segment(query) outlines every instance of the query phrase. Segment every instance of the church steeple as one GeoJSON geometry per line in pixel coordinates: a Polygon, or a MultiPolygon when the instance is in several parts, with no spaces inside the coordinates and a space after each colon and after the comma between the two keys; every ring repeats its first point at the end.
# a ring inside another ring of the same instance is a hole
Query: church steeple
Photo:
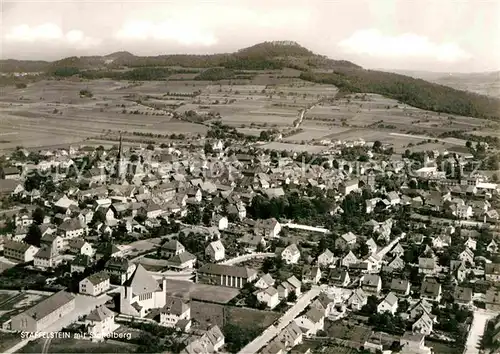
{"type": "Polygon", "coordinates": [[[119,143],[119,147],[117,156],[116,161],[116,173],[118,178],[122,178],[123,176],[123,160],[122,141],[122,134],[120,133],[119,143]]]}
{"type": "Polygon", "coordinates": [[[120,132],[119,145],[118,155],[117,157],[118,161],[120,161],[122,157],[122,135],[120,132]]]}

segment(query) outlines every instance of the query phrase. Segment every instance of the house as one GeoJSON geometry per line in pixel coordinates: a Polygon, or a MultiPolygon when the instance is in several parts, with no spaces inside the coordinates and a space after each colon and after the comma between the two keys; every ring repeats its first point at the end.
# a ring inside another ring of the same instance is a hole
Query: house
{"type": "Polygon", "coordinates": [[[392,292],[398,295],[404,296],[408,296],[410,293],[410,282],[407,280],[397,278],[393,278],[391,282],[390,288],[391,292],[392,292]]]}
{"type": "Polygon", "coordinates": [[[296,293],[295,294],[297,298],[301,295],[301,289],[302,283],[295,276],[291,276],[285,281],[280,284],[280,286],[286,288],[288,294],[292,293],[296,293]]]}
{"type": "Polygon", "coordinates": [[[349,268],[350,265],[358,263],[358,259],[351,250],[346,256],[342,257],[341,264],[344,268],[345,267],[349,268]]]}
{"type": "Polygon", "coordinates": [[[275,281],[269,273],[268,273],[259,278],[255,284],[256,287],[260,289],[264,289],[275,285],[275,281]]]}
{"type": "Polygon", "coordinates": [[[390,253],[394,256],[403,257],[405,252],[403,247],[398,243],[391,249],[390,253]]]}
{"type": "Polygon", "coordinates": [[[324,314],[319,310],[315,308],[311,308],[303,315],[298,317],[294,320],[296,324],[300,327],[305,335],[310,337],[316,335],[318,331],[324,329],[324,314]]]}
{"type": "Polygon", "coordinates": [[[361,283],[361,287],[365,292],[369,294],[378,295],[382,287],[382,282],[380,276],[377,274],[365,274],[362,278],[361,283]]]}
{"type": "Polygon", "coordinates": [[[161,253],[162,257],[169,259],[170,258],[174,256],[176,256],[184,252],[185,252],[185,248],[179,241],[175,240],[170,240],[163,244],[160,248],[161,253]]]}
{"type": "Polygon", "coordinates": [[[387,266],[392,270],[395,271],[404,269],[405,265],[405,262],[398,256],[394,257],[387,266]]]}
{"type": "Polygon", "coordinates": [[[106,306],[102,305],[91,311],[89,315],[86,317],[84,322],[87,329],[89,335],[92,340],[103,340],[113,333],[116,327],[115,322],[115,313],[109,310],[106,306]]]}
{"type": "Polygon", "coordinates": [[[285,344],[276,339],[274,339],[271,341],[262,349],[261,354],[284,354],[286,353],[286,349],[285,344]]]}
{"type": "Polygon", "coordinates": [[[318,309],[324,313],[325,317],[328,317],[332,311],[332,307],[333,308],[335,304],[335,300],[331,298],[325,293],[321,293],[314,301],[311,305],[311,307],[314,307],[318,309]]]}
{"type": "Polygon", "coordinates": [[[374,239],[372,238],[371,238],[366,241],[366,245],[368,248],[369,254],[372,254],[376,252],[378,248],[378,247],[374,239]]]}
{"type": "Polygon", "coordinates": [[[195,265],[197,260],[196,256],[192,254],[186,251],[174,256],[167,261],[167,265],[178,269],[190,269],[194,268],[195,265]]]}
{"type": "Polygon", "coordinates": [[[485,304],[486,310],[493,311],[500,311],[500,289],[497,288],[493,286],[487,290],[485,298],[485,304]]]}
{"type": "Polygon", "coordinates": [[[156,279],[139,264],[130,278],[126,281],[120,289],[120,296],[119,305],[120,313],[126,315],[136,317],[144,317],[146,313],[153,309],[160,309],[164,307],[166,303],[167,295],[166,297],[167,282],[164,277],[161,281],[161,287],[156,279]]]}
{"type": "Polygon", "coordinates": [[[254,281],[257,277],[257,271],[251,268],[235,266],[208,263],[196,270],[196,282],[201,283],[215,285],[238,288],[242,288],[248,282],[254,281]]]}
{"type": "Polygon", "coordinates": [[[271,239],[279,237],[279,233],[280,233],[282,228],[279,222],[274,218],[270,218],[270,219],[261,220],[257,220],[257,221],[254,226],[254,233],[257,235],[261,235],[269,239],[271,239]]]}
{"type": "Polygon", "coordinates": [[[338,238],[335,241],[335,248],[340,249],[345,250],[343,249],[351,248],[356,244],[357,236],[352,233],[353,232],[349,232],[342,235],[338,238]]]}
{"type": "Polygon", "coordinates": [[[302,279],[303,283],[310,283],[317,284],[321,278],[321,271],[319,267],[317,267],[305,266],[302,273],[302,279]]]}
{"type": "Polygon", "coordinates": [[[15,218],[15,225],[18,226],[28,226],[32,224],[33,222],[33,218],[28,214],[23,214],[19,215],[16,215],[15,218]]]}
{"type": "Polygon", "coordinates": [[[217,226],[219,230],[226,230],[228,227],[228,218],[224,216],[220,215],[215,215],[213,218],[213,223],[217,226]]]}
{"type": "Polygon", "coordinates": [[[351,309],[359,311],[363,306],[367,304],[368,296],[361,288],[358,288],[354,290],[352,294],[349,298],[347,302],[347,303],[351,308],[351,309]]]}
{"type": "Polygon", "coordinates": [[[401,353],[406,354],[431,354],[432,352],[431,348],[426,347],[424,342],[425,336],[424,334],[408,332],[405,332],[401,339],[400,338],[401,353]]]}
{"type": "Polygon", "coordinates": [[[485,279],[492,282],[500,282],[500,263],[486,263],[484,273],[485,271],[485,279]]]}
{"type": "Polygon", "coordinates": [[[11,321],[11,329],[15,331],[30,332],[38,332],[42,331],[61,318],[69,314],[75,310],[75,296],[63,290],[54,294],[25,311],[13,317],[11,321]]]}
{"type": "Polygon", "coordinates": [[[144,206],[140,207],[138,211],[137,210],[137,214],[149,219],[157,218],[157,217],[161,216],[164,212],[164,211],[161,206],[153,202],[149,202],[144,206]]]}
{"type": "Polygon", "coordinates": [[[30,262],[34,260],[35,255],[40,249],[32,245],[27,244],[23,242],[14,241],[10,240],[5,240],[3,248],[3,253],[4,257],[10,260],[23,263],[30,262]]]}
{"type": "Polygon", "coordinates": [[[180,353],[183,354],[193,354],[210,353],[214,353],[220,350],[224,346],[225,340],[224,336],[222,332],[218,326],[214,325],[207,330],[201,337],[189,343],[180,353]]]}
{"type": "Polygon", "coordinates": [[[264,289],[260,289],[255,292],[256,297],[259,302],[265,303],[268,308],[272,309],[278,305],[280,301],[277,289],[271,286],[269,287],[264,289]]]}
{"type": "Polygon", "coordinates": [[[324,252],[319,255],[317,260],[318,266],[323,267],[329,267],[329,266],[334,264],[335,260],[334,254],[328,249],[327,248],[324,252]]]}
{"type": "Polygon", "coordinates": [[[285,348],[292,348],[302,343],[303,339],[303,335],[302,331],[296,322],[292,322],[281,331],[276,338],[280,342],[284,344],[285,348]]]}
{"type": "Polygon", "coordinates": [[[221,240],[211,242],[206,248],[205,251],[205,255],[213,262],[222,261],[225,257],[225,248],[221,240]]]}
{"type": "Polygon", "coordinates": [[[471,264],[472,266],[474,263],[474,254],[472,250],[468,248],[467,248],[459,254],[458,257],[462,262],[471,264]]]}
{"type": "Polygon", "coordinates": [[[354,191],[358,191],[359,189],[359,180],[357,179],[351,179],[353,180],[346,181],[340,184],[339,189],[340,193],[344,195],[345,196],[349,194],[354,191]]]}
{"type": "Polygon", "coordinates": [[[426,299],[426,300],[439,302],[441,298],[441,285],[437,280],[437,279],[432,277],[428,277],[423,280],[421,287],[420,293],[421,299],[426,299]]]}
{"type": "Polygon", "coordinates": [[[58,230],[61,234],[64,239],[68,239],[72,238],[81,237],[85,235],[86,231],[86,226],[82,225],[81,221],[77,218],[73,218],[75,219],[68,219],[64,221],[58,226],[58,230]]]}
{"type": "Polygon", "coordinates": [[[418,258],[419,264],[419,273],[427,275],[431,275],[437,273],[438,268],[437,267],[436,260],[433,258],[424,257],[420,257],[418,258]]]}
{"type": "Polygon", "coordinates": [[[459,260],[452,260],[450,263],[450,268],[449,266],[450,271],[455,277],[458,282],[462,282],[466,279],[467,275],[470,271],[466,266],[465,264],[466,263],[459,260]]]}
{"type": "Polygon", "coordinates": [[[387,199],[390,203],[392,206],[397,205],[401,203],[401,201],[400,197],[397,192],[393,191],[392,191],[387,194],[387,199]]]}
{"type": "Polygon", "coordinates": [[[381,313],[388,312],[392,314],[393,316],[396,312],[398,307],[398,299],[396,295],[392,292],[391,292],[378,304],[377,309],[377,313],[381,313]]]}
{"type": "Polygon", "coordinates": [[[189,303],[183,299],[179,297],[167,296],[165,303],[163,307],[160,312],[160,324],[165,327],[181,329],[185,331],[190,329],[191,325],[191,307],[189,303]]]}
{"type": "Polygon", "coordinates": [[[73,273],[83,273],[92,263],[91,258],[85,255],[79,255],[75,257],[71,263],[70,268],[70,272],[73,273]]]}
{"type": "Polygon", "coordinates": [[[434,321],[429,314],[430,313],[425,312],[413,323],[412,328],[413,333],[418,333],[426,335],[430,335],[432,333],[434,321]]]}
{"type": "Polygon", "coordinates": [[[468,249],[472,250],[476,250],[477,245],[477,241],[469,237],[468,238],[465,243],[465,245],[468,249]]]}
{"type": "Polygon", "coordinates": [[[62,258],[58,257],[57,253],[53,251],[53,249],[46,245],[43,245],[34,256],[33,261],[34,266],[41,269],[44,269],[56,267],[62,260],[62,258]]]}
{"type": "Polygon", "coordinates": [[[96,296],[108,291],[110,288],[110,276],[105,272],[101,272],[90,275],[79,282],[79,292],[85,295],[96,296]]]}
{"type": "Polygon", "coordinates": [[[0,177],[1,179],[12,180],[20,179],[21,175],[21,174],[20,170],[16,167],[2,167],[0,170],[0,177]]]}
{"type": "Polygon", "coordinates": [[[242,236],[242,237],[238,239],[238,243],[242,245],[246,251],[252,252],[258,249],[256,248],[258,247],[262,247],[260,248],[265,249],[267,243],[264,237],[262,236],[247,233],[242,236]]]}
{"type": "Polygon", "coordinates": [[[491,240],[487,247],[487,251],[491,253],[497,253],[499,249],[498,245],[497,244],[494,240],[491,240]]]}
{"type": "Polygon", "coordinates": [[[287,264],[296,264],[300,258],[300,252],[296,244],[292,244],[288,246],[281,252],[281,257],[285,262],[287,264]]]}
{"type": "MultiPolygon", "coordinates": [[[[46,233],[44,236],[42,231],[42,237],[40,241],[41,245],[41,246],[45,245],[51,248],[54,253],[57,254],[62,252],[64,248],[64,241],[62,237],[58,235],[56,235],[52,233],[46,233]]],[[[44,225],[40,225],[41,228],[44,225]]]]}
{"type": "Polygon", "coordinates": [[[136,267],[134,263],[130,262],[124,258],[119,258],[113,257],[106,262],[104,269],[110,276],[110,281],[114,284],[121,285],[131,277],[134,272],[136,267]]]}
{"type": "Polygon", "coordinates": [[[336,269],[332,269],[328,275],[328,280],[330,284],[339,287],[346,287],[348,286],[350,282],[350,278],[349,274],[347,270],[336,269]]]}
{"type": "Polygon", "coordinates": [[[4,179],[0,179],[0,196],[4,196],[17,195],[21,194],[24,190],[23,184],[16,180],[4,179]]]}
{"type": "Polygon", "coordinates": [[[449,236],[439,235],[433,239],[432,242],[433,248],[440,249],[450,246],[450,243],[451,239],[449,236]]]}
{"type": "Polygon", "coordinates": [[[68,241],[69,251],[73,254],[77,254],[75,255],[83,254],[93,258],[94,253],[94,250],[90,244],[84,240],[80,238],[76,238],[75,239],[71,239],[68,241]]]}
{"type": "Polygon", "coordinates": [[[413,307],[410,308],[409,313],[409,318],[413,320],[419,318],[422,314],[426,313],[431,316],[432,309],[433,307],[431,303],[424,299],[421,299],[420,301],[416,303],[413,307]]]}
{"type": "Polygon", "coordinates": [[[456,286],[454,291],[453,298],[455,302],[461,305],[467,306],[471,306],[473,302],[473,292],[472,288],[466,287],[456,286]]]}
{"type": "Polygon", "coordinates": [[[78,203],[75,201],[68,198],[67,195],[63,195],[62,197],[57,200],[54,204],[54,207],[58,210],[64,212],[70,208],[70,206],[78,206],[78,203]]]}

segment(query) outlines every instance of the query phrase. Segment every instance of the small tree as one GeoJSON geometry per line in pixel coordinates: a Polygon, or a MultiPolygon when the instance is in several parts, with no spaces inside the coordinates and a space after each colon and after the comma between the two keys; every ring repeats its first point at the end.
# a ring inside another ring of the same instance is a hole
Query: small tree
{"type": "Polygon", "coordinates": [[[45,216],[45,214],[44,210],[39,207],[38,207],[33,211],[32,216],[34,223],[38,225],[42,224],[45,216]]]}
{"type": "Polygon", "coordinates": [[[35,224],[31,224],[29,228],[26,236],[24,240],[25,243],[36,246],[36,247],[40,247],[40,243],[42,236],[42,234],[40,228],[35,224]]]}

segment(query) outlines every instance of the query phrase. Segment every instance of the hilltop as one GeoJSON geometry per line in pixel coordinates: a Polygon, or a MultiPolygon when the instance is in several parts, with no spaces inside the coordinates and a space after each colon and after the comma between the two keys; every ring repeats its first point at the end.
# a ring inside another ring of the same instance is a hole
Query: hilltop
{"type": "Polygon", "coordinates": [[[108,68],[112,69],[120,66],[131,67],[160,66],[179,66],[189,68],[198,68],[223,67],[235,69],[257,70],[276,69],[287,67],[294,67],[302,69],[315,68],[332,69],[336,67],[342,67],[361,68],[357,65],[345,60],[335,60],[316,54],[292,41],[276,41],[272,42],[265,42],[241,49],[233,53],[226,53],[205,55],[176,54],[152,56],[138,56],[126,51],[117,52],[103,56],[92,56],[70,57],[52,62],[40,61],[10,60],[0,60],[0,72],[17,72],[21,71],[30,72],[52,71],[62,68],[93,69],[108,68]]]}
{"type": "Polygon", "coordinates": [[[419,108],[439,112],[492,119],[500,119],[500,100],[475,93],[458,90],[450,87],[399,74],[373,70],[367,70],[349,61],[332,59],[315,53],[293,41],[274,41],[260,43],[234,52],[206,55],[197,55],[181,54],[150,56],[138,56],[125,51],[117,52],[104,56],[69,57],[54,62],[6,60],[0,61],[0,71],[5,72],[23,71],[28,72],[43,72],[50,76],[63,77],[78,75],[87,79],[109,78],[117,80],[166,80],[172,74],[176,72],[172,67],[207,69],[212,69],[208,73],[199,75],[196,80],[216,81],[237,78],[238,71],[280,70],[286,68],[293,68],[302,71],[300,78],[304,80],[335,85],[340,89],[340,93],[364,92],[380,94],[419,108]]]}

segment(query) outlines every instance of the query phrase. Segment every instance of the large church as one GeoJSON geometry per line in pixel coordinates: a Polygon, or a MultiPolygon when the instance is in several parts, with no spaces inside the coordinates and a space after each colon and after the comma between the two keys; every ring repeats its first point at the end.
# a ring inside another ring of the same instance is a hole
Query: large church
{"type": "Polygon", "coordinates": [[[156,281],[152,275],[145,270],[143,266],[139,264],[132,276],[122,286],[120,296],[120,313],[136,317],[143,317],[147,314],[149,310],[157,308],[163,308],[166,303],[166,289],[167,283],[165,278],[162,279],[162,286],[156,281]]]}

